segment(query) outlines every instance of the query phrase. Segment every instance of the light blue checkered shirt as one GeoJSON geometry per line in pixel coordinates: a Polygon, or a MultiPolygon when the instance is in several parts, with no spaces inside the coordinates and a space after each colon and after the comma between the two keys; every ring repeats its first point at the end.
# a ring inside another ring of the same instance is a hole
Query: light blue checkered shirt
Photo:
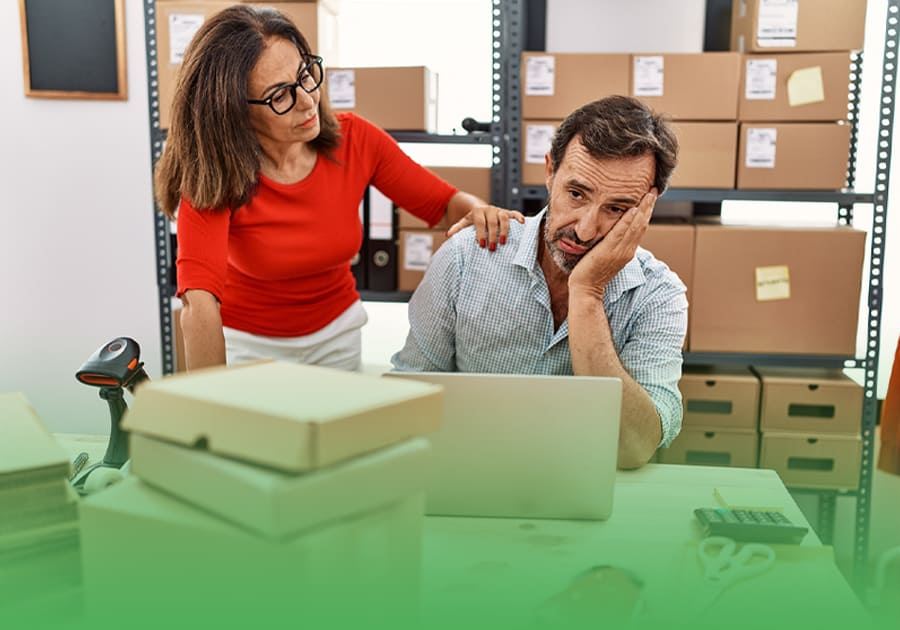
{"type": "MultiPolygon", "coordinates": [[[[410,331],[403,349],[392,357],[394,370],[572,375],[567,320],[555,331],[548,287],[537,259],[537,250],[544,211],[521,224],[511,221],[508,241],[494,252],[478,247],[471,227],[449,239],[434,256],[424,278],[409,303],[410,331]]],[[[624,368],[650,395],[662,420],[662,445],[667,447],[680,431],[682,416],[681,395],[678,388],[682,363],[682,348],[687,326],[686,287],[668,267],[640,247],[633,259],[609,282],[604,293],[604,304],[616,351],[624,368]]]]}

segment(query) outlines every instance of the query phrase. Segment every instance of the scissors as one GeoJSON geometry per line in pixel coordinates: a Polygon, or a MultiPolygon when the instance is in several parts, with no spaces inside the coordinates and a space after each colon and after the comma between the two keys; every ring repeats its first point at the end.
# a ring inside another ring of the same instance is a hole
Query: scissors
{"type": "Polygon", "coordinates": [[[745,544],[738,550],[736,542],[730,538],[714,536],[705,538],[699,545],[698,552],[704,570],[703,587],[697,602],[697,608],[702,611],[708,609],[725,590],[736,583],[765,573],[774,565],[776,557],[775,552],[770,546],[756,543],[745,544]]]}

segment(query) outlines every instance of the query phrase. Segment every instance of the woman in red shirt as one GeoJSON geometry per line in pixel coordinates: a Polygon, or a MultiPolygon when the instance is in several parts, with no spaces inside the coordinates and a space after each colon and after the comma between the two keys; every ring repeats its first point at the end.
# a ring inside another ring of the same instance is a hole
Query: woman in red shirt
{"type": "Polygon", "coordinates": [[[188,369],[261,358],[276,358],[349,369],[359,369],[361,329],[366,320],[349,264],[363,242],[358,207],[368,184],[374,185],[396,203],[434,226],[446,212],[465,218],[451,228],[451,234],[474,223],[482,246],[503,242],[509,219],[524,220],[521,214],[496,208],[454,188],[411,160],[386,133],[355,114],[333,115],[320,88],[323,77],[322,59],[314,55],[297,27],[279,11],[239,5],[226,9],[203,24],[186,51],[177,84],[167,142],[154,176],[159,207],[171,218],[177,217],[178,247],[177,269],[178,293],[184,303],[181,320],[188,369]]]}

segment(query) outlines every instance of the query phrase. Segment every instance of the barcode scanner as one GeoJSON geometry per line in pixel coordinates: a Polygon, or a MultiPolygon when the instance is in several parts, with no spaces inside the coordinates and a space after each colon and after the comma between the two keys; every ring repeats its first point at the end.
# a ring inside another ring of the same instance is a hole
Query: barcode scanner
{"type": "Polygon", "coordinates": [[[107,401],[110,411],[111,428],[109,441],[103,460],[83,471],[73,483],[77,489],[84,489],[89,475],[97,468],[108,468],[121,469],[129,459],[129,452],[127,435],[120,427],[121,420],[127,410],[127,406],[124,399],[124,389],[133,393],[136,386],[149,379],[140,360],[140,346],[135,340],[127,337],[118,337],[105,344],[91,355],[76,373],[76,378],[79,382],[99,388],[99,396],[107,401]]]}

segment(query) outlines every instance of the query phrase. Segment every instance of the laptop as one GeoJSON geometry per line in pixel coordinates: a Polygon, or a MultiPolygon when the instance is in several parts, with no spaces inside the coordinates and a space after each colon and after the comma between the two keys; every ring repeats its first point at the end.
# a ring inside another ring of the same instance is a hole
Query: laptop
{"type": "Polygon", "coordinates": [[[438,432],[432,435],[433,461],[427,488],[426,511],[427,515],[604,520],[612,512],[621,406],[621,379],[598,377],[425,372],[421,373],[389,373],[388,377],[413,379],[444,386],[444,419],[438,432]]]}

